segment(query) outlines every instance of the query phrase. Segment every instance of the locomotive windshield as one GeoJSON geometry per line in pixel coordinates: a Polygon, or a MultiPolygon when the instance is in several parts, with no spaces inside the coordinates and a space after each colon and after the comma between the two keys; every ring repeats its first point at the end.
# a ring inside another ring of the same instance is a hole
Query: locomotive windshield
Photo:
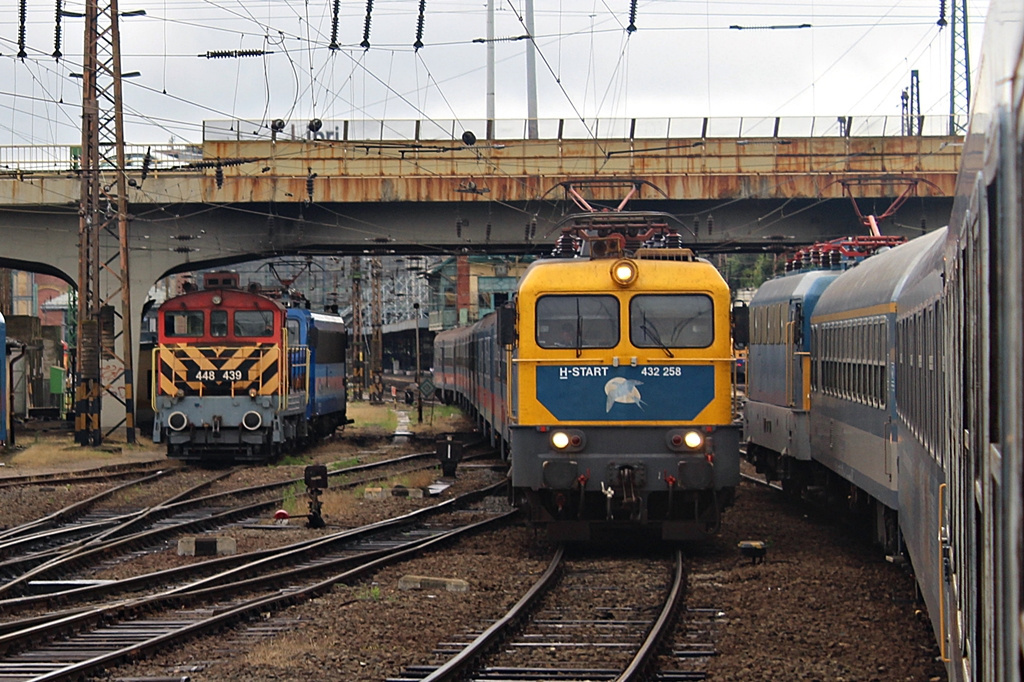
{"type": "Polygon", "coordinates": [[[268,310],[264,311],[253,311],[236,311],[234,314],[234,336],[239,337],[261,337],[270,336],[273,332],[273,322],[274,316],[273,311],[268,310]]]}
{"type": "Polygon", "coordinates": [[[548,295],[538,299],[536,309],[536,336],[538,345],[542,348],[612,348],[618,343],[619,331],[619,307],[616,297],[603,295],[548,295]]]}
{"type": "Polygon", "coordinates": [[[164,332],[167,337],[198,337],[203,335],[204,331],[204,315],[203,311],[182,311],[166,311],[164,318],[164,332]]]}
{"type": "Polygon", "coordinates": [[[668,348],[702,348],[710,346],[713,340],[713,303],[709,296],[701,294],[660,295],[635,295],[630,302],[630,338],[633,345],[639,347],[668,348]]]}
{"type": "Polygon", "coordinates": [[[226,310],[213,310],[210,314],[210,332],[212,337],[226,337],[228,333],[228,315],[226,310]]]}

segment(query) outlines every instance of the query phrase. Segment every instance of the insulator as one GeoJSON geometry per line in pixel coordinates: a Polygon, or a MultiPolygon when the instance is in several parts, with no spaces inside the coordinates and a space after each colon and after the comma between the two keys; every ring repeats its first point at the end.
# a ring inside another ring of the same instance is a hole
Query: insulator
{"type": "Polygon", "coordinates": [[[937,25],[941,27],[945,27],[947,25],[947,21],[945,17],[946,13],[946,4],[945,0],[940,0],[940,15],[938,20],[937,25]]]}
{"type": "Polygon", "coordinates": [[[359,45],[365,49],[370,49],[370,44],[369,40],[371,24],[371,19],[373,4],[373,0],[367,0],[365,21],[364,26],[363,39],[359,45]]]}
{"type": "Polygon", "coordinates": [[[419,13],[417,26],[416,39],[413,45],[416,50],[417,50],[423,47],[422,39],[425,17],[425,8],[426,0],[420,0],[419,7],[419,13]]]}
{"type": "Polygon", "coordinates": [[[492,227],[491,223],[487,223],[485,231],[485,241],[489,243],[491,236],[492,227]]]}
{"type": "Polygon", "coordinates": [[[224,175],[222,166],[218,163],[215,170],[215,179],[218,190],[222,188],[224,181],[224,175]]]}
{"type": "Polygon", "coordinates": [[[457,219],[456,222],[456,234],[457,238],[461,238],[462,236],[462,226],[463,224],[461,219],[457,219]]]}
{"type": "Polygon", "coordinates": [[[677,232],[674,231],[669,233],[666,237],[665,242],[665,246],[668,248],[682,248],[683,243],[681,235],[677,232]]]}
{"type": "Polygon", "coordinates": [[[18,44],[19,50],[17,54],[18,58],[23,60],[27,57],[27,53],[25,49],[25,39],[27,8],[27,0],[20,0],[19,7],[19,23],[18,44]]]}
{"type": "Polygon", "coordinates": [[[54,47],[54,51],[52,55],[57,61],[63,56],[60,49],[62,34],[62,0],[56,0],[55,34],[54,47]]]}
{"type": "Polygon", "coordinates": [[[341,49],[337,41],[340,5],[340,0],[334,0],[333,5],[332,27],[331,34],[331,42],[328,49],[335,50],[341,49]]]}
{"type": "Polygon", "coordinates": [[[248,50],[221,50],[207,51],[203,56],[208,59],[229,58],[237,58],[265,56],[273,53],[262,50],[254,49],[248,50]]]}
{"type": "Polygon", "coordinates": [[[651,248],[665,248],[665,235],[662,233],[655,233],[645,244],[646,247],[651,248]]]}
{"type": "Polygon", "coordinates": [[[629,18],[629,24],[627,27],[627,33],[632,33],[636,31],[635,21],[636,17],[637,5],[637,0],[632,0],[630,9],[629,18]]]}
{"type": "Polygon", "coordinates": [[[148,176],[152,163],[153,159],[151,153],[150,148],[147,148],[147,151],[143,159],[141,174],[142,180],[145,180],[148,176]]]}
{"type": "Polygon", "coordinates": [[[530,224],[526,223],[524,227],[524,241],[529,241],[530,237],[530,224]]]}
{"type": "Polygon", "coordinates": [[[709,215],[707,219],[707,230],[709,235],[713,233],[714,225],[714,221],[713,216],[709,215]]]}
{"type": "Polygon", "coordinates": [[[578,251],[576,240],[569,233],[562,233],[556,241],[552,254],[554,257],[572,257],[576,255],[578,251]]]}
{"type": "Polygon", "coordinates": [[[537,223],[536,219],[532,219],[530,223],[530,239],[535,238],[536,233],[537,223]]]}
{"type": "Polygon", "coordinates": [[[311,168],[308,168],[308,174],[306,180],[306,187],[308,198],[311,203],[313,199],[314,187],[314,180],[317,176],[317,174],[312,172],[311,168]]]}

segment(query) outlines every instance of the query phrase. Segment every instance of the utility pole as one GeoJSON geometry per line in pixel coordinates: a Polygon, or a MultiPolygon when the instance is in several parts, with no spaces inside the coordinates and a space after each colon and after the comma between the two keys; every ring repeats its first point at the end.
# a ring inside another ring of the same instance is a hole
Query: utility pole
{"type": "Polygon", "coordinates": [[[351,296],[352,322],[352,377],[354,381],[354,400],[362,400],[363,392],[366,387],[364,354],[362,302],[362,273],[360,256],[353,256],[351,264],[352,289],[351,296]]]}
{"type": "Polygon", "coordinates": [[[380,256],[372,256],[371,261],[371,341],[370,356],[371,402],[383,402],[384,395],[382,371],[383,361],[383,343],[382,330],[383,324],[382,305],[383,265],[380,256]]]}
{"type": "Polygon", "coordinates": [[[98,445],[118,427],[125,426],[127,443],[135,443],[130,294],[129,283],[127,203],[122,105],[122,74],[120,57],[118,0],[86,0],[83,72],[81,174],[77,339],[75,386],[75,441],[82,445],[98,445]],[[104,434],[101,427],[100,410],[104,397],[110,397],[124,405],[125,417],[104,434]],[[114,302],[120,293],[120,314],[116,310],[114,302]],[[115,346],[119,335],[122,343],[120,356],[115,346]]]}
{"type": "Polygon", "coordinates": [[[528,114],[527,127],[527,138],[533,140],[539,139],[536,69],[536,51],[533,0],[526,0],[524,9],[526,29],[529,36],[526,53],[527,107],[528,114]]]}
{"type": "Polygon", "coordinates": [[[923,126],[920,105],[919,73],[917,69],[911,71],[911,80],[909,91],[904,90],[901,96],[903,113],[902,134],[906,136],[923,135],[923,126]]]}
{"type": "MultiPolygon", "coordinates": [[[[951,44],[950,53],[950,93],[949,126],[948,134],[952,136],[964,134],[967,128],[971,96],[970,81],[971,76],[969,58],[967,0],[952,0],[949,22],[951,44]]],[[[947,24],[945,16],[945,0],[940,0],[940,17],[937,24],[944,28],[947,24]]]]}
{"type": "Polygon", "coordinates": [[[494,141],[495,102],[495,46],[494,23],[494,0],[487,0],[487,29],[486,36],[487,42],[486,65],[486,115],[487,119],[486,134],[487,141],[494,141]]]}
{"type": "Polygon", "coordinates": [[[421,388],[421,372],[420,339],[420,304],[417,302],[413,304],[415,327],[415,378],[417,401],[418,423],[422,424],[423,420],[423,396],[421,388]]]}

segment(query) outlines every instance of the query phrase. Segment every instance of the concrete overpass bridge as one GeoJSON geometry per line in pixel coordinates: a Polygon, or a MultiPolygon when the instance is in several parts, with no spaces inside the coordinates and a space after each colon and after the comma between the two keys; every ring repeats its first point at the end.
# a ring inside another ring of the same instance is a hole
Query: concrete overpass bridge
{"type": "MultiPolygon", "coordinates": [[[[910,236],[945,224],[952,202],[961,139],[943,134],[949,118],[920,119],[916,124],[923,134],[902,135],[900,117],[834,118],[632,119],[539,122],[540,139],[526,139],[524,121],[324,121],[317,125],[208,120],[200,144],[133,145],[128,149],[130,283],[136,340],[145,293],[158,278],[176,272],[284,254],[495,253],[547,253],[560,218],[579,209],[567,194],[567,180],[587,206],[615,209],[634,187],[627,208],[665,211],[678,217],[680,233],[700,252],[777,251],[822,239],[865,232],[857,213],[882,214],[900,196],[906,202],[880,225],[883,232],[910,236]]],[[[74,145],[0,147],[0,266],[55,273],[74,283],[78,267],[80,177],[74,145]]]]}

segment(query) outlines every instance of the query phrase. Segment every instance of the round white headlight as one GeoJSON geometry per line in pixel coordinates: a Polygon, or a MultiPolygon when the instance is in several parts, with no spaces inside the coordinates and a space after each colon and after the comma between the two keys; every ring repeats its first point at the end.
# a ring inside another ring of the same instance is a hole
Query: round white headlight
{"type": "Polygon", "coordinates": [[[174,431],[180,431],[187,427],[188,423],[187,415],[180,411],[175,411],[170,414],[167,419],[167,423],[169,428],[174,431]]]}
{"type": "Polygon", "coordinates": [[[552,434],[551,439],[551,443],[555,448],[560,450],[566,448],[570,442],[570,438],[567,433],[559,431],[552,434]]]}
{"type": "Polygon", "coordinates": [[[214,305],[218,305],[221,304],[222,300],[221,296],[217,295],[214,295],[211,300],[214,305]]]}
{"type": "Polygon", "coordinates": [[[703,443],[703,437],[698,431],[688,431],[684,436],[683,441],[686,446],[691,449],[698,449],[703,443]]]}
{"type": "Polygon", "coordinates": [[[635,263],[629,260],[619,260],[612,266],[611,275],[616,284],[623,286],[627,286],[631,284],[636,280],[637,274],[637,267],[635,263]]]}

